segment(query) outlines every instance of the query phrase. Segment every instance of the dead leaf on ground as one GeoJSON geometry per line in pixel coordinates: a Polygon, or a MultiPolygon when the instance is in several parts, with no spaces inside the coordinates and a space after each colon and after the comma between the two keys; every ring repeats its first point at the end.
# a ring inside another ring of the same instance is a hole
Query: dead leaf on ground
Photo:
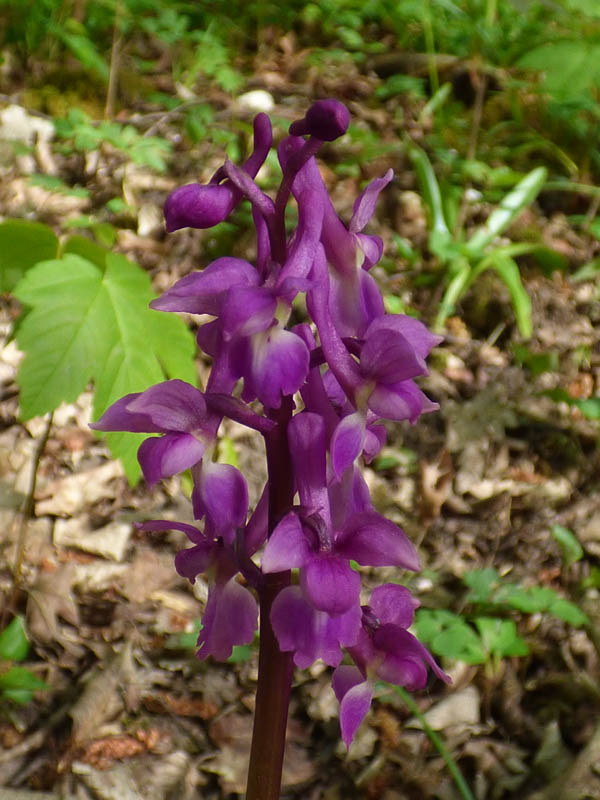
{"type": "Polygon", "coordinates": [[[80,746],[94,738],[102,724],[116,717],[126,706],[135,707],[141,688],[139,684],[140,677],[133,661],[131,643],[126,643],[120,653],[116,653],[111,661],[102,668],[95,668],[88,679],[81,695],[69,712],[73,721],[72,742],[74,747],[80,746]]]}
{"type": "Polygon", "coordinates": [[[75,579],[75,570],[72,564],[64,564],[51,571],[41,571],[36,582],[29,590],[27,608],[28,630],[33,638],[45,644],[56,642],[75,655],[81,652],[77,637],[58,621],[62,619],[77,629],[79,622],[78,608],[71,589],[75,579]]]}
{"type": "Polygon", "coordinates": [[[119,460],[111,460],[100,466],[67,476],[51,482],[41,487],[37,493],[36,511],[37,515],[72,516],[82,511],[87,510],[98,501],[116,497],[119,489],[117,484],[111,484],[115,479],[123,476],[123,470],[119,460]]]}
{"type": "Polygon", "coordinates": [[[69,520],[60,519],[56,520],[53,537],[55,545],[62,547],[72,547],[119,562],[124,560],[128,548],[132,530],[131,523],[117,520],[97,529],[92,529],[87,516],[83,515],[69,520]]]}

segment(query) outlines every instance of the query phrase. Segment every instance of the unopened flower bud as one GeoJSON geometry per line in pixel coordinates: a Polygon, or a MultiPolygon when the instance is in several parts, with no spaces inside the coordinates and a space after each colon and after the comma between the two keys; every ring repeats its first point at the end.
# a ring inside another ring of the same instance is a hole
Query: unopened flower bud
{"type": "Polygon", "coordinates": [[[347,109],[341,102],[331,99],[317,101],[311,106],[302,120],[296,121],[290,126],[290,134],[294,136],[310,135],[325,141],[333,141],[345,133],[349,125],[350,117],[347,109]]]}

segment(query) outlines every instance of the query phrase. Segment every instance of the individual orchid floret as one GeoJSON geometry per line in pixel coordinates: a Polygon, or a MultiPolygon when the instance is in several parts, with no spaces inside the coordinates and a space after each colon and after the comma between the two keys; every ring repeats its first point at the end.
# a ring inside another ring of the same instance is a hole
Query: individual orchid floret
{"type": "Polygon", "coordinates": [[[349,746],[358,728],[369,709],[373,693],[374,681],[379,679],[413,690],[424,688],[427,681],[427,665],[437,677],[445,682],[450,682],[449,676],[441,670],[429,652],[407,629],[412,623],[417,602],[406,588],[395,584],[386,584],[374,589],[369,606],[363,608],[363,623],[356,644],[347,648],[356,666],[339,666],[333,674],[332,684],[340,705],[340,725],[344,742],[349,746]]]}
{"type": "MultiPolygon", "coordinates": [[[[217,498],[202,497],[205,504],[202,515],[206,517],[205,532],[200,531],[196,526],[165,520],[151,520],[137,525],[138,530],[149,531],[178,530],[184,532],[194,545],[176,554],[175,565],[178,573],[193,583],[198,575],[204,574],[209,585],[209,592],[198,642],[198,657],[202,659],[211,656],[220,661],[227,660],[236,645],[248,644],[253,640],[257,625],[258,609],[253,593],[236,581],[236,573],[244,570],[244,560],[250,554],[240,552],[240,531],[242,547],[247,539],[254,539],[255,548],[262,538],[249,528],[261,520],[262,510],[257,514],[259,507],[245,530],[241,526],[236,533],[234,525],[244,526],[247,510],[247,490],[245,496],[236,499],[233,511],[223,503],[219,512],[217,498]]],[[[230,491],[236,484],[244,494],[244,487],[239,486],[241,475],[235,477],[227,465],[212,464],[204,468],[204,484],[200,481],[202,489],[230,491]]]]}
{"type": "MultiPolygon", "coordinates": [[[[208,185],[198,184],[188,184],[178,188],[169,195],[165,203],[164,212],[167,232],[172,232],[184,227],[203,228],[210,228],[226,219],[243,197],[242,192],[229,181],[222,184],[217,183],[224,177],[219,170],[208,185]]],[[[242,168],[250,177],[254,178],[267,156],[272,144],[272,134],[270,121],[266,114],[258,114],[254,121],[254,151],[242,168]]]]}
{"type": "Polygon", "coordinates": [[[342,648],[355,644],[360,630],[362,612],[357,602],[344,613],[333,616],[327,612],[318,610],[306,599],[300,586],[289,586],[281,591],[274,600],[270,618],[280,649],[284,652],[293,652],[294,663],[301,669],[309,667],[318,659],[330,666],[337,667],[342,659],[342,648]]]}
{"type": "Polygon", "coordinates": [[[94,429],[102,431],[123,431],[164,434],[159,437],[152,437],[144,441],[138,450],[138,459],[148,485],[153,485],[162,479],[186,470],[201,461],[207,447],[213,442],[216,433],[214,415],[209,414],[203,393],[182,380],[170,380],[153,386],[141,393],[129,394],[110,406],[98,421],[90,426],[94,429]]]}
{"type": "Polygon", "coordinates": [[[350,515],[339,530],[332,529],[332,518],[326,479],[325,431],[323,422],[318,415],[304,411],[292,419],[287,431],[300,501],[300,512],[289,512],[277,526],[268,541],[262,559],[262,570],[267,573],[300,568],[300,584],[305,598],[314,609],[336,616],[346,613],[358,602],[360,590],[360,577],[350,566],[350,559],[364,566],[398,566],[417,571],[419,563],[415,549],[401,529],[371,509],[350,515]]]}

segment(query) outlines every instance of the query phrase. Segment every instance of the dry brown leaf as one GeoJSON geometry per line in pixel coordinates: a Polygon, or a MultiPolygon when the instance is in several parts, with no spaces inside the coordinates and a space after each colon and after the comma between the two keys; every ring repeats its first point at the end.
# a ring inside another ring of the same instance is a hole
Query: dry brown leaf
{"type": "Polygon", "coordinates": [[[72,516],[82,511],[87,510],[95,503],[106,498],[113,498],[117,495],[118,487],[110,484],[117,478],[123,476],[123,468],[117,460],[111,460],[98,467],[73,474],[47,484],[39,489],[36,510],[37,515],[72,516]]]}
{"type": "Polygon", "coordinates": [[[115,654],[112,660],[102,668],[95,668],[88,679],[82,694],[69,712],[73,721],[72,740],[74,747],[79,746],[93,739],[102,724],[118,715],[125,707],[131,710],[136,707],[141,693],[143,676],[136,668],[133,660],[131,643],[127,642],[119,653],[115,654]]]}
{"type": "Polygon", "coordinates": [[[127,551],[132,530],[130,522],[115,521],[97,529],[91,529],[87,516],[83,515],[69,520],[60,519],[56,520],[53,537],[55,545],[62,547],[72,547],[119,562],[124,559],[127,551]]]}
{"type": "Polygon", "coordinates": [[[76,628],[79,622],[78,608],[71,589],[75,579],[75,565],[65,564],[51,571],[41,571],[35,584],[29,591],[27,608],[28,630],[33,638],[43,643],[58,642],[67,650],[75,653],[79,652],[80,648],[74,635],[69,633],[67,629],[58,622],[61,618],[76,628]]]}

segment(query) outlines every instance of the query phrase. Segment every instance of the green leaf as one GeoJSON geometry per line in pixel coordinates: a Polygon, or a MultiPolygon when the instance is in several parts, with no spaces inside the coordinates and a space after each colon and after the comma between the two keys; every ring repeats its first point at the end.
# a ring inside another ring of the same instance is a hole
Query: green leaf
{"type": "Polygon", "coordinates": [[[444,247],[452,238],[445,219],[440,189],[432,166],[425,151],[412,144],[408,152],[409,157],[414,165],[421,192],[430,214],[430,246],[435,254],[439,250],[443,251],[444,247]]]}
{"type": "Polygon", "coordinates": [[[20,666],[13,666],[6,672],[0,674],[0,689],[5,690],[19,690],[23,689],[31,691],[49,688],[47,684],[36,676],[30,670],[20,666]]]}
{"type": "Polygon", "coordinates": [[[104,271],[106,263],[107,250],[83,235],[72,235],[62,244],[60,254],[63,256],[68,253],[79,256],[84,259],[91,262],[104,271]]]}
{"type": "Polygon", "coordinates": [[[471,664],[478,664],[486,662],[486,656],[480,640],[473,629],[464,620],[460,619],[438,634],[431,642],[431,648],[436,654],[471,664]]]}
{"type": "Polygon", "coordinates": [[[33,698],[33,694],[31,691],[24,689],[7,689],[3,690],[0,690],[0,697],[5,700],[10,700],[20,705],[26,705],[31,702],[33,698]]]}
{"type": "Polygon", "coordinates": [[[552,536],[557,541],[561,548],[563,559],[566,565],[570,566],[580,560],[584,554],[583,548],[575,535],[567,528],[559,524],[554,524],[551,529],[552,536]]]}
{"type": "Polygon", "coordinates": [[[596,397],[583,400],[574,400],[572,404],[576,406],[587,419],[594,420],[600,420],[600,398],[596,397]]]}
{"type": "Polygon", "coordinates": [[[246,662],[250,659],[252,654],[252,650],[251,646],[247,645],[238,645],[233,647],[231,656],[227,659],[227,663],[242,663],[246,662]]]}
{"type": "Polygon", "coordinates": [[[430,647],[433,652],[439,655],[474,664],[486,662],[485,654],[478,636],[470,625],[458,615],[446,610],[419,609],[416,613],[414,627],[417,638],[430,647]]]}
{"type": "Polygon", "coordinates": [[[23,416],[26,420],[53,410],[62,402],[73,402],[92,379],[96,365],[106,359],[108,348],[115,332],[111,330],[114,317],[111,313],[110,301],[103,289],[103,275],[95,265],[75,255],[67,254],[63,258],[41,262],[28,272],[15,289],[16,297],[34,308],[23,319],[17,334],[18,343],[26,355],[19,372],[18,380],[21,387],[20,403],[23,416]]]}
{"type": "Polygon", "coordinates": [[[525,338],[530,338],[533,330],[532,317],[532,307],[531,300],[522,283],[518,265],[512,258],[492,253],[490,257],[494,269],[508,288],[515,317],[520,334],[525,338]]]}
{"type": "Polygon", "coordinates": [[[575,627],[580,627],[588,623],[590,619],[576,605],[562,598],[557,599],[548,609],[549,613],[575,627]]]}
{"type": "Polygon", "coordinates": [[[413,627],[418,638],[425,644],[430,644],[433,639],[439,633],[446,627],[462,618],[452,612],[444,609],[437,610],[421,608],[417,610],[413,627]]]}
{"type": "MultiPolygon", "coordinates": [[[[108,65],[96,48],[92,40],[86,35],[76,33],[72,33],[62,30],[60,36],[66,46],[68,46],[83,66],[95,73],[104,81],[108,82],[110,70],[108,65]]],[[[56,33],[60,30],[57,25],[56,33]]]]}
{"type": "Polygon", "coordinates": [[[526,588],[520,587],[513,584],[506,584],[498,593],[496,598],[498,602],[503,602],[516,609],[524,613],[538,613],[547,611],[550,605],[560,597],[556,593],[552,588],[535,586],[526,588]]]}
{"type": "Polygon", "coordinates": [[[55,257],[58,250],[58,239],[52,230],[47,226],[40,223],[21,220],[8,220],[0,223],[0,293],[11,292],[26,272],[37,263],[55,257]]]}
{"type": "Polygon", "coordinates": [[[532,50],[519,60],[518,67],[542,71],[544,88],[557,99],[564,100],[579,98],[600,82],[600,46],[595,42],[577,38],[548,42],[532,50]]]}
{"type": "Polygon", "coordinates": [[[545,183],[548,171],[543,167],[538,167],[528,173],[510,193],[506,195],[498,207],[494,209],[483,226],[474,233],[465,246],[468,253],[473,256],[481,255],[485,248],[517,217],[519,213],[532,203],[545,183]]]}
{"type": "Polygon", "coordinates": [[[14,661],[21,661],[25,659],[29,650],[29,644],[21,617],[16,616],[0,634],[0,659],[14,661]]]}
{"type": "Polygon", "coordinates": [[[485,603],[489,602],[492,594],[499,584],[500,578],[497,570],[489,567],[484,569],[476,569],[466,573],[463,577],[464,583],[472,589],[467,595],[465,599],[469,602],[476,603],[485,603]]]}
{"type": "Polygon", "coordinates": [[[528,655],[529,650],[527,644],[518,634],[514,620],[508,620],[492,617],[477,617],[474,622],[480,633],[486,651],[491,655],[499,658],[528,655]]]}
{"type": "Polygon", "coordinates": [[[567,7],[576,12],[582,13],[592,17],[600,18],[600,7],[597,0],[566,0],[567,7]]]}
{"type": "MultiPolygon", "coordinates": [[[[193,361],[194,339],[178,316],[151,311],[147,306],[153,296],[148,275],[122,255],[106,253],[104,269],[78,255],[67,253],[62,258],[43,262],[28,272],[15,291],[18,298],[33,307],[22,322],[18,334],[19,345],[26,353],[18,378],[21,389],[21,409],[25,419],[51,411],[62,402],[73,402],[91,380],[95,380],[94,419],[113,402],[128,393],[142,391],[167,377],[197,382],[193,361]]],[[[142,435],[111,434],[107,439],[113,455],[121,458],[129,480],[133,483],[140,475],[135,455],[142,435]]]]}

